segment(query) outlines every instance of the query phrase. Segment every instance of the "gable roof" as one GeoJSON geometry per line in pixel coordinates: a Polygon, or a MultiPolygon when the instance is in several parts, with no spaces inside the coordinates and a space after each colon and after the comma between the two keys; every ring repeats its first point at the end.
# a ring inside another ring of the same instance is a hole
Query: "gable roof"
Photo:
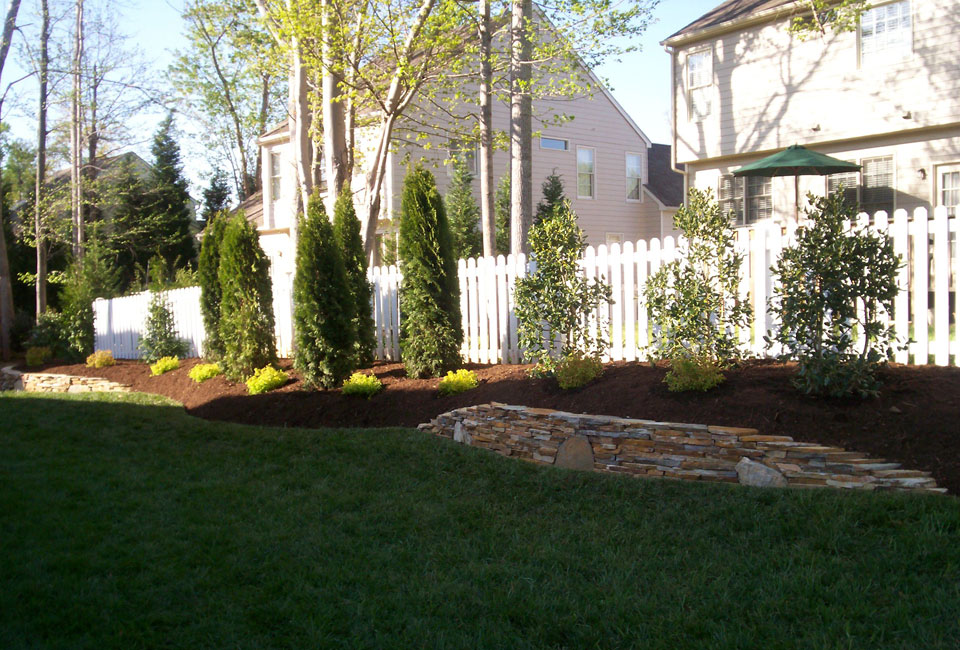
{"type": "MultiPolygon", "coordinates": [[[[680,207],[684,201],[684,174],[671,168],[671,146],[664,144],[653,144],[648,151],[648,183],[644,186],[646,190],[665,206],[672,207],[680,207]]],[[[677,168],[683,169],[683,165],[678,163],[677,168]]]]}
{"type": "Polygon", "coordinates": [[[682,36],[686,36],[723,25],[775,10],[785,6],[795,4],[795,0],[728,0],[668,37],[663,43],[667,43],[682,36]]]}

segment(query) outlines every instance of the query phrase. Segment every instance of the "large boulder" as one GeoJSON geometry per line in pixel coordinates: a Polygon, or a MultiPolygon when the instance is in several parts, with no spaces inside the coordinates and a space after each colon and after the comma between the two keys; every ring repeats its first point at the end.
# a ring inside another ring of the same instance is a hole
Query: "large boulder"
{"type": "Polygon", "coordinates": [[[740,484],[755,487],[786,487],[788,483],[786,477],[779,471],[761,463],[756,462],[744,457],[738,463],[735,468],[737,473],[740,484]]]}

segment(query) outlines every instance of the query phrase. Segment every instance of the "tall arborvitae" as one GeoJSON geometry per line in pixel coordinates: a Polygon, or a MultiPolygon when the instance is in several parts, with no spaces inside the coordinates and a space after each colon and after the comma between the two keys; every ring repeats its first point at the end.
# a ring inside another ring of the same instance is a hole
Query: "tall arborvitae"
{"type": "Polygon", "coordinates": [[[413,377],[436,376],[461,364],[460,348],[463,338],[459,300],[459,288],[452,239],[443,204],[432,174],[418,166],[408,172],[403,188],[399,248],[400,264],[403,280],[400,290],[400,311],[402,315],[400,337],[402,358],[408,374],[413,377]]]}
{"type": "Polygon", "coordinates": [[[203,205],[201,213],[201,217],[204,221],[208,221],[220,212],[229,208],[230,188],[227,175],[222,169],[216,168],[211,178],[208,187],[202,191],[203,199],[203,205]]]}
{"type": "Polygon", "coordinates": [[[204,357],[215,362],[224,356],[224,348],[220,333],[219,325],[221,316],[221,290],[219,276],[220,254],[224,233],[229,216],[226,212],[210,216],[204,229],[198,265],[198,277],[201,290],[200,304],[206,336],[204,344],[204,357]]]}
{"type": "Polygon", "coordinates": [[[552,215],[555,207],[562,204],[565,199],[563,186],[561,177],[554,171],[546,179],[542,185],[543,200],[538,203],[535,216],[535,222],[538,222],[552,215]]]}
{"type": "Polygon", "coordinates": [[[163,256],[171,270],[194,264],[196,255],[191,227],[193,219],[190,206],[190,197],[187,191],[188,183],[183,173],[180,149],[174,137],[173,114],[169,114],[161,123],[155,136],[151,150],[154,158],[154,177],[150,193],[150,209],[158,215],[162,215],[164,235],[162,246],[156,252],[163,256]]]}
{"type": "Polygon", "coordinates": [[[355,315],[353,319],[356,332],[356,347],[358,366],[365,367],[371,365],[374,359],[375,342],[375,329],[372,310],[372,286],[367,277],[368,263],[360,233],[360,223],[356,216],[352,194],[346,185],[335,203],[333,225],[338,247],[342,254],[355,306],[355,315]]]}
{"type": "Polygon", "coordinates": [[[510,179],[509,175],[504,175],[500,180],[496,189],[494,210],[495,210],[496,235],[495,237],[497,254],[507,255],[510,253],[511,239],[510,221],[511,199],[511,192],[510,179]]]}
{"type": "Polygon", "coordinates": [[[269,272],[270,263],[260,246],[257,232],[241,210],[228,221],[223,235],[218,273],[221,289],[221,313],[219,329],[224,351],[221,365],[226,376],[235,381],[245,380],[257,369],[276,361],[276,349],[272,300],[272,288],[269,272]]]}
{"type": "Polygon", "coordinates": [[[300,373],[306,385],[331,388],[341,383],[356,367],[356,332],[353,320],[356,311],[341,253],[331,224],[324,209],[323,202],[316,191],[310,198],[306,218],[300,220],[297,247],[296,272],[293,284],[295,367],[300,373]]]}
{"type": "Polygon", "coordinates": [[[482,249],[482,234],[480,228],[480,211],[473,194],[472,182],[473,178],[462,156],[455,156],[453,163],[453,174],[449,188],[445,197],[445,206],[453,240],[455,256],[457,259],[478,256],[482,249]]]}

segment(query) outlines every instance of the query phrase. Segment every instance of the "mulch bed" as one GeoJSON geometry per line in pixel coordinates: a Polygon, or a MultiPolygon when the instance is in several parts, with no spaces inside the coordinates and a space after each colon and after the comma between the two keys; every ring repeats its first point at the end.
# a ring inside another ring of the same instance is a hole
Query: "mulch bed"
{"type": "MultiPolygon", "coordinates": [[[[454,396],[440,397],[437,392],[438,379],[415,380],[406,377],[401,363],[378,363],[371,370],[384,382],[385,390],[370,400],[342,396],[339,391],[307,390],[293,371],[294,380],[279,390],[256,396],[247,395],[245,386],[216,377],[198,386],[186,376],[197,360],[185,360],[180,369],[152,378],[145,364],[121,360],[115,366],[97,370],[80,365],[47,364],[42,371],[100,377],[132,385],[135,390],[161,394],[183,403],[189,413],[203,418],[261,425],[309,427],[354,427],[413,426],[460,407],[494,401],[575,412],[667,421],[749,427],[770,435],[791,435],[797,440],[839,446],[902,464],[906,468],[930,471],[941,486],[960,494],[960,368],[892,365],[881,372],[883,387],[879,399],[816,399],[800,395],[790,384],[793,366],[772,361],[750,361],[727,373],[727,382],[707,393],[671,394],[662,382],[666,368],[643,363],[609,363],[602,378],[579,390],[561,391],[552,380],[528,378],[523,365],[467,366],[477,371],[481,383],[476,389],[454,396]]],[[[280,365],[290,372],[290,361],[284,360],[280,365]]]]}

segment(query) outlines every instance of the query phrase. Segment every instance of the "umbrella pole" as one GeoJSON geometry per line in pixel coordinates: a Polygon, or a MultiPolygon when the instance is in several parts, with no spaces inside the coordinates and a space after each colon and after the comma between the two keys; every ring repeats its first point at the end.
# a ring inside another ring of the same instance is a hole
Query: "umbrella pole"
{"type": "Polygon", "coordinates": [[[799,224],[799,175],[795,175],[795,223],[799,224]]]}

